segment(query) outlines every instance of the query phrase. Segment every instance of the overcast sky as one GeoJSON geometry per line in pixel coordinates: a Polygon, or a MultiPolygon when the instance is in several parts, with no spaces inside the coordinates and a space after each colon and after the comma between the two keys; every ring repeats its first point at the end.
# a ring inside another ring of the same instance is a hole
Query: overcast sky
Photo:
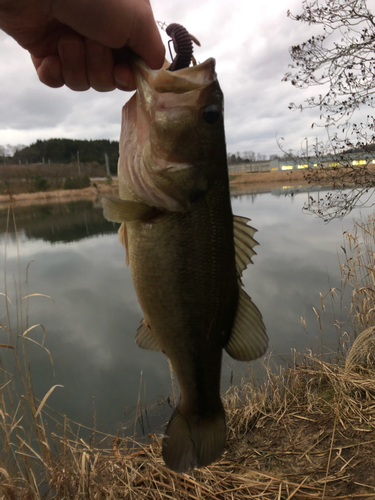
{"type": "MultiPolygon", "coordinates": [[[[173,0],[167,3],[163,0],[152,0],[155,18],[166,23],[176,22],[185,26],[201,43],[201,48],[196,48],[195,55],[198,61],[202,62],[210,56],[217,60],[217,73],[225,98],[225,120],[228,152],[245,151],[249,150],[266,155],[280,153],[275,136],[284,137],[284,149],[299,149],[304,138],[308,136],[310,145],[315,142],[316,132],[310,128],[314,117],[311,111],[295,112],[288,110],[288,105],[291,101],[300,102],[312,92],[305,93],[292,87],[290,83],[281,81],[290,61],[288,48],[305,40],[313,33],[313,29],[291,20],[287,16],[288,8],[294,13],[301,12],[301,0],[264,0],[260,3],[253,0],[173,0]]],[[[119,139],[120,129],[121,107],[132,95],[117,90],[109,93],[101,93],[91,90],[84,92],[74,92],[66,88],[50,89],[39,82],[28,53],[0,30],[0,146],[10,144],[29,144],[37,140],[59,137],[78,139],[119,139]]]]}

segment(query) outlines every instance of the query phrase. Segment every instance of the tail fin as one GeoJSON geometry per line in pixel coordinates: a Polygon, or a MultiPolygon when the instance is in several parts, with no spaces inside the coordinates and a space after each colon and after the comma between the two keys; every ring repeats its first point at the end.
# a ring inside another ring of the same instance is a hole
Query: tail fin
{"type": "Polygon", "coordinates": [[[174,411],[165,433],[162,450],[163,457],[166,464],[169,468],[176,472],[185,472],[189,469],[195,466],[200,467],[208,465],[219,458],[224,448],[226,435],[225,413],[223,407],[216,415],[209,417],[203,417],[195,415],[183,415],[177,407],[174,411]]]}

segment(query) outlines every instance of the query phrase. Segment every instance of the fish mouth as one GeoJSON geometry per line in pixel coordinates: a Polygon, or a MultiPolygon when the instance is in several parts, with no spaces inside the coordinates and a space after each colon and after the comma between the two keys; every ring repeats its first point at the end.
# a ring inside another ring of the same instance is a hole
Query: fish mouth
{"type": "Polygon", "coordinates": [[[153,86],[156,92],[161,93],[171,92],[180,94],[199,89],[208,85],[216,78],[215,67],[215,58],[209,58],[203,63],[178,70],[173,72],[163,68],[158,72],[154,81],[153,86]]]}
{"type": "Polygon", "coordinates": [[[196,148],[190,148],[189,143],[186,139],[186,130],[196,130],[202,109],[207,101],[211,101],[211,95],[221,92],[215,72],[215,59],[211,58],[200,64],[174,71],[167,70],[168,62],[159,70],[152,70],[138,57],[131,64],[137,80],[137,91],[124,107],[120,143],[119,177],[123,186],[127,186],[124,197],[141,200],[150,205],[172,211],[180,211],[186,208],[187,204],[184,196],[181,197],[180,188],[171,189],[176,184],[166,176],[168,171],[171,179],[177,179],[183,171],[188,173],[197,152],[196,148]]]}
{"type": "MultiPolygon", "coordinates": [[[[150,70],[146,64],[141,59],[137,58],[133,63],[133,67],[137,78],[137,89],[146,109],[150,108],[160,94],[183,94],[205,88],[217,79],[215,69],[216,62],[214,58],[210,58],[200,64],[174,71],[166,69],[170,63],[166,60],[161,70],[150,70]]],[[[173,100],[170,96],[165,96],[166,99],[173,100]]]]}

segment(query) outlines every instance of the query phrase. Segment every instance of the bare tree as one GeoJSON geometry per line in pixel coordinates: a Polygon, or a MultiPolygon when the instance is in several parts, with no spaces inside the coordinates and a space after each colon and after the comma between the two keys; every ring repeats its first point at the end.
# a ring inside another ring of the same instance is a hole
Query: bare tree
{"type": "Polygon", "coordinates": [[[291,19],[311,25],[320,25],[323,33],[312,37],[302,44],[291,47],[290,54],[293,61],[290,72],[286,73],[284,80],[289,81],[297,88],[306,88],[314,86],[326,86],[323,92],[306,100],[304,104],[300,105],[290,104],[291,108],[306,108],[318,107],[329,124],[338,123],[343,120],[343,126],[349,121],[355,111],[364,105],[374,107],[375,79],[374,63],[375,25],[375,18],[368,8],[365,0],[326,0],[323,4],[316,0],[312,1],[304,0],[302,4],[303,10],[302,14],[294,15],[288,10],[288,15],[291,19]]]}
{"type": "Polygon", "coordinates": [[[329,194],[318,207],[312,202],[306,209],[328,220],[346,215],[355,207],[363,205],[363,193],[372,194],[375,183],[375,176],[373,160],[375,156],[375,123],[373,115],[364,113],[364,108],[375,108],[375,17],[369,9],[366,0],[302,0],[302,13],[297,15],[288,12],[288,16],[296,21],[319,27],[322,31],[302,43],[291,47],[290,52],[293,63],[289,66],[292,70],[285,74],[284,81],[289,81],[297,88],[302,89],[320,87],[320,93],[309,98],[301,104],[290,103],[290,109],[319,108],[321,121],[311,126],[324,126],[328,133],[327,143],[316,152],[315,161],[316,168],[306,170],[306,177],[312,184],[322,180],[342,191],[335,195],[329,194]],[[343,190],[355,186],[349,194],[343,190]],[[359,122],[353,120],[359,114],[359,122]]]}

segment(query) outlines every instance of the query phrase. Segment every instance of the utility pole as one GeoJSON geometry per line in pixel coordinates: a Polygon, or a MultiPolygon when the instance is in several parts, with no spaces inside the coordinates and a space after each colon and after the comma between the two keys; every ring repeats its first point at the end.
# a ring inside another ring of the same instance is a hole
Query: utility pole
{"type": "Polygon", "coordinates": [[[110,177],[110,176],[109,159],[107,153],[105,151],[104,155],[105,157],[105,161],[107,176],[110,177]]]}
{"type": "Polygon", "coordinates": [[[77,150],[77,157],[78,169],[78,173],[80,177],[81,175],[80,160],[79,150],[77,150]]]}
{"type": "Polygon", "coordinates": [[[302,145],[303,141],[306,141],[306,151],[305,156],[306,154],[306,161],[308,165],[308,140],[309,139],[305,138],[301,141],[301,158],[303,158],[303,147],[302,145]]]}

